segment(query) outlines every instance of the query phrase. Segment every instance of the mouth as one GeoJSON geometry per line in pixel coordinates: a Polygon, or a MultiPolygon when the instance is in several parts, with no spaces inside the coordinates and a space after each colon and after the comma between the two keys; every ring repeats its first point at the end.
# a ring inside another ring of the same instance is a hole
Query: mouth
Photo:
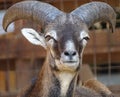
{"type": "Polygon", "coordinates": [[[63,61],[63,63],[77,63],[77,61],[63,61]]]}
{"type": "Polygon", "coordinates": [[[59,70],[71,71],[75,71],[79,66],[79,61],[73,60],[63,60],[65,61],[60,60],[56,60],[56,65],[58,69],[59,67],[59,70]]]}
{"type": "Polygon", "coordinates": [[[79,63],[78,61],[68,60],[70,61],[64,61],[60,62],[65,65],[64,66],[72,67],[76,67],[80,64],[79,63]]]}

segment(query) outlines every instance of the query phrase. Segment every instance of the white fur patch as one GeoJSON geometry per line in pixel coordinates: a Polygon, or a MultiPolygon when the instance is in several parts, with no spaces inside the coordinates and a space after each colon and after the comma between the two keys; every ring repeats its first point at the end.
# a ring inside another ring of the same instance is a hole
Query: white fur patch
{"type": "Polygon", "coordinates": [[[55,30],[50,30],[52,31],[47,32],[45,36],[46,38],[46,36],[50,36],[56,40],[58,39],[57,34],[55,30]]]}
{"type": "Polygon", "coordinates": [[[83,40],[83,47],[85,47],[87,43],[87,40],[83,40]]]}
{"type": "Polygon", "coordinates": [[[23,28],[21,31],[23,35],[27,40],[33,44],[38,45],[40,45],[46,49],[46,44],[45,40],[43,36],[38,34],[39,33],[34,30],[35,29],[29,28],[23,28]]]}
{"type": "Polygon", "coordinates": [[[73,41],[72,40],[68,40],[65,45],[65,51],[74,51],[75,50],[75,46],[73,41]]]}
{"type": "Polygon", "coordinates": [[[64,72],[59,73],[59,78],[61,86],[61,96],[66,96],[66,94],[71,82],[75,75],[75,73],[66,72],[62,71],[64,72]]]}
{"type": "Polygon", "coordinates": [[[82,39],[86,37],[90,37],[89,36],[87,32],[83,30],[83,31],[80,32],[80,39],[82,39]]]}
{"type": "Polygon", "coordinates": [[[88,37],[89,39],[89,36],[87,32],[83,30],[83,31],[80,32],[80,40],[84,39],[83,40],[82,42],[84,47],[86,46],[87,42],[88,41],[83,38],[88,37]]]}

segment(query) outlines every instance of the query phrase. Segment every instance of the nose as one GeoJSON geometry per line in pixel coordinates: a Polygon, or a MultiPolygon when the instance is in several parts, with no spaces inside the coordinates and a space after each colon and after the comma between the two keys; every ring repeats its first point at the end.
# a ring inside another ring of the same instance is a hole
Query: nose
{"type": "Polygon", "coordinates": [[[65,50],[64,55],[69,57],[73,57],[78,53],[76,51],[66,51],[65,50]]]}

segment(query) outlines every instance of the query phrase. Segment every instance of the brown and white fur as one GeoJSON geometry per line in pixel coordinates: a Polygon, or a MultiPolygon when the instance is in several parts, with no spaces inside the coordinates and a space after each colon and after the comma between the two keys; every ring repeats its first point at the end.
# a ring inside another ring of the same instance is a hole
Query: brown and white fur
{"type": "MultiPolygon", "coordinates": [[[[22,33],[26,38],[30,42],[35,45],[39,45],[45,48],[47,52],[47,54],[46,59],[38,76],[35,82],[31,85],[23,92],[17,97],[101,97],[103,96],[99,93],[99,89],[95,92],[93,88],[89,89],[88,90],[89,86],[88,84],[88,88],[82,87],[83,86],[78,87],[78,75],[81,68],[83,51],[87,42],[89,39],[89,34],[88,36],[89,31],[89,27],[93,25],[93,23],[103,20],[109,22],[110,26],[112,27],[112,31],[114,31],[115,22],[116,16],[113,9],[107,4],[102,2],[92,2],[79,7],[70,13],[65,13],[50,5],[46,3],[44,3],[37,1],[24,1],[14,5],[10,8],[8,10],[4,17],[3,24],[3,28],[6,30],[9,24],[14,21],[20,19],[31,19],[35,21],[40,24],[44,31],[44,33],[43,34],[39,34],[34,30],[30,28],[26,28],[22,29],[22,33]]],[[[103,97],[109,97],[108,95],[104,93],[106,95],[103,97]]],[[[104,89],[100,88],[105,92],[104,89]]],[[[87,83],[85,86],[87,87],[87,83]]],[[[99,83],[98,86],[99,88],[99,83]]]]}
{"type": "MultiPolygon", "coordinates": [[[[44,44],[42,45],[45,46],[47,51],[47,55],[46,60],[39,74],[35,84],[34,85],[34,86],[29,94],[32,97],[36,96],[39,97],[74,97],[72,96],[76,95],[75,97],[79,94],[80,97],[84,96],[87,97],[87,96],[85,95],[89,94],[89,96],[88,97],[101,97],[102,91],[100,90],[101,92],[97,91],[97,88],[93,89],[94,85],[90,84],[93,85],[90,87],[87,84],[91,83],[86,81],[84,86],[86,87],[81,87],[79,89],[77,82],[78,78],[78,74],[81,66],[80,65],[82,60],[78,60],[81,59],[83,50],[87,42],[87,39],[89,39],[89,35],[86,32],[88,31],[84,25],[79,25],[79,20],[69,15],[66,15],[66,17],[64,16],[59,17],[56,23],[54,25],[54,23],[47,27],[46,28],[45,33],[46,31],[45,39],[43,38],[41,38],[44,44]],[[100,94],[98,94],[92,91],[87,89],[88,88],[84,88],[87,87],[92,89],[99,93],[100,94]],[[77,53],[70,56],[68,51],[70,51],[75,53],[77,53]],[[56,33],[57,30],[55,29],[59,29],[60,33],[56,33]],[[79,52],[79,54],[75,51],[78,50],[79,52]],[[79,44],[82,47],[80,48],[79,49],[79,44]],[[61,24],[62,25],[57,25],[57,23],[61,24]],[[64,20],[65,21],[60,21],[60,20],[64,20]],[[60,35],[61,33],[62,35],[62,36],[60,35]],[[79,40],[79,41],[76,40],[80,39],[79,40]],[[73,36],[70,35],[72,34],[73,36]],[[80,56],[78,55],[81,54],[80,56]],[[77,30],[76,28],[77,26],[77,30]],[[79,26],[79,30],[78,28],[79,26]]],[[[34,44],[33,42],[38,43],[36,42],[40,42],[37,40],[30,40],[33,38],[29,38],[32,37],[35,39],[40,39],[35,31],[35,30],[28,28],[23,28],[22,31],[23,35],[31,42],[34,44]]],[[[99,87],[103,87],[98,84],[94,84],[98,86],[99,87]]],[[[106,92],[104,89],[106,88],[101,89],[106,92]]],[[[25,97],[29,97],[28,95],[25,97]]]]}

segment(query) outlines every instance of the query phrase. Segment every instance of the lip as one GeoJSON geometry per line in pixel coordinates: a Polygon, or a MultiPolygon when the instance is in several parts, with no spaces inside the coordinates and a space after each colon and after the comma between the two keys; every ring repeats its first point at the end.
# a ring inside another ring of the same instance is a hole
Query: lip
{"type": "Polygon", "coordinates": [[[62,63],[77,63],[77,61],[65,61],[62,63]]]}

